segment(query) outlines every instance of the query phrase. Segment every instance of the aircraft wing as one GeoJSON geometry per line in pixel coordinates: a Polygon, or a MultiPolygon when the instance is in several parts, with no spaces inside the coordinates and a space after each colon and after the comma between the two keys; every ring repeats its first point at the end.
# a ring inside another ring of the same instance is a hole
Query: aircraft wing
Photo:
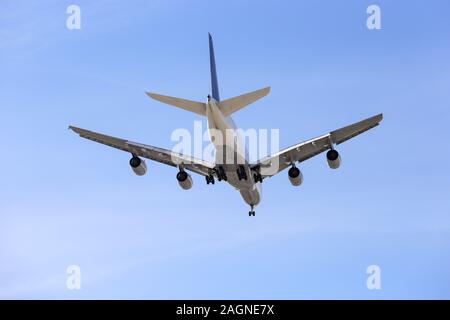
{"type": "Polygon", "coordinates": [[[335,144],[339,144],[348,140],[378,125],[384,116],[380,114],[331,132],[313,139],[300,143],[285,149],[271,156],[262,159],[252,166],[252,168],[259,167],[262,178],[270,177],[290,166],[292,163],[305,161],[331,148],[331,142],[335,144]]]}
{"type": "Polygon", "coordinates": [[[168,150],[148,145],[138,143],[98,133],[75,127],[69,125],[69,128],[75,132],[81,137],[121,150],[125,151],[138,156],[175,167],[180,165],[185,169],[199,174],[205,176],[209,175],[214,166],[210,163],[185,155],[168,150]]]}

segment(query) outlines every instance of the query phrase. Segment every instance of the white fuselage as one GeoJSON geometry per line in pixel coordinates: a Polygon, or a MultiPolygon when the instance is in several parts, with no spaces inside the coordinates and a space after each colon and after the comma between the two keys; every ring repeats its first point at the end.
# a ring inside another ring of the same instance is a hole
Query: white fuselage
{"type": "Polygon", "coordinates": [[[216,149],[216,167],[222,166],[227,176],[227,182],[238,190],[245,201],[251,206],[255,206],[261,201],[261,183],[254,183],[254,177],[246,157],[246,150],[242,139],[231,117],[224,116],[219,107],[220,103],[210,97],[206,104],[206,112],[208,124],[208,130],[210,138],[216,149]],[[243,167],[247,175],[247,179],[239,180],[237,173],[238,167],[243,167]]]}

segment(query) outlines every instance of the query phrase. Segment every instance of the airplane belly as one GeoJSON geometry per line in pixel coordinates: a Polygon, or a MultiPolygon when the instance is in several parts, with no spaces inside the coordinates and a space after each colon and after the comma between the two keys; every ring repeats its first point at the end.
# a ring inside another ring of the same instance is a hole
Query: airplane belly
{"type": "Polygon", "coordinates": [[[254,188],[252,189],[243,189],[239,190],[240,193],[242,197],[247,204],[255,206],[258,205],[261,199],[261,191],[258,185],[254,185],[254,188]]]}
{"type": "Polygon", "coordinates": [[[241,137],[235,133],[236,128],[231,119],[223,116],[217,105],[214,101],[208,101],[206,113],[208,118],[209,128],[209,132],[211,139],[216,149],[215,165],[222,167],[227,177],[227,182],[238,190],[245,202],[252,206],[256,206],[261,201],[261,187],[260,183],[254,183],[253,174],[249,167],[246,157],[246,153],[241,141],[241,137]],[[238,169],[243,166],[247,175],[247,179],[243,179],[239,180],[238,175],[238,169]],[[231,130],[232,136],[228,136],[227,130],[231,130]],[[217,134],[221,135],[218,140],[217,134]]]}

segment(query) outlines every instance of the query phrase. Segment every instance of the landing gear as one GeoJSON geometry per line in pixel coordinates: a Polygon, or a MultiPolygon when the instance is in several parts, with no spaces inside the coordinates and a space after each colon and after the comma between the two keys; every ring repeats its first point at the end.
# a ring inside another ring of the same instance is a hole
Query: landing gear
{"type": "Polygon", "coordinates": [[[253,179],[255,183],[261,182],[260,183],[264,182],[263,181],[263,178],[260,172],[260,167],[259,165],[257,166],[253,168],[252,167],[253,175],[253,179]]]}
{"type": "Polygon", "coordinates": [[[221,166],[217,168],[216,172],[218,179],[218,181],[223,181],[221,180],[227,181],[227,177],[225,171],[222,166],[221,166]]]}
{"type": "Polygon", "coordinates": [[[210,183],[214,185],[215,184],[215,180],[212,174],[209,174],[211,175],[205,177],[207,185],[211,184],[210,183]]]}
{"type": "Polygon", "coordinates": [[[239,181],[243,180],[247,180],[247,174],[245,170],[244,166],[239,166],[237,169],[237,174],[239,181]]]}
{"type": "Polygon", "coordinates": [[[251,205],[251,210],[249,212],[249,216],[255,216],[254,205],[251,205]]]}
{"type": "Polygon", "coordinates": [[[254,174],[254,181],[255,183],[259,182],[262,183],[262,175],[258,172],[254,174]]]}

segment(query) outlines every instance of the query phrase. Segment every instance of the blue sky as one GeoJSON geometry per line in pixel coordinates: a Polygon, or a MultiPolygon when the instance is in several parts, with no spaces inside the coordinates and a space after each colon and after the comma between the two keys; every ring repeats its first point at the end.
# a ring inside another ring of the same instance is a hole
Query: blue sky
{"type": "Polygon", "coordinates": [[[449,183],[450,57],[450,3],[446,0],[424,1],[125,1],[0,1],[0,107],[2,156],[0,160],[0,298],[45,298],[256,299],[348,299],[450,298],[450,188],[449,183]],[[300,165],[306,182],[299,188],[290,186],[285,172],[264,182],[263,199],[254,218],[247,217],[248,208],[237,192],[225,184],[206,186],[202,177],[194,177],[194,188],[187,192],[178,188],[173,168],[149,162],[147,176],[135,177],[128,166],[129,154],[81,139],[67,129],[68,124],[170,149],[170,135],[175,128],[191,129],[198,116],[149,100],[144,90],[204,101],[209,91],[207,32],[214,35],[222,99],[270,85],[273,89],[268,97],[234,115],[235,122],[242,128],[280,128],[280,147],[286,147],[383,111],[385,118],[381,126],[338,147],[344,161],[338,172],[328,169],[323,154],[300,165]],[[382,30],[370,31],[366,28],[366,9],[371,3],[381,6],[382,30]],[[81,266],[82,290],[73,291],[66,289],[66,267],[73,264],[81,266]],[[373,264],[381,266],[382,290],[366,289],[366,267],[373,264]],[[81,7],[81,30],[66,29],[66,7],[72,3],[81,7]]]}

